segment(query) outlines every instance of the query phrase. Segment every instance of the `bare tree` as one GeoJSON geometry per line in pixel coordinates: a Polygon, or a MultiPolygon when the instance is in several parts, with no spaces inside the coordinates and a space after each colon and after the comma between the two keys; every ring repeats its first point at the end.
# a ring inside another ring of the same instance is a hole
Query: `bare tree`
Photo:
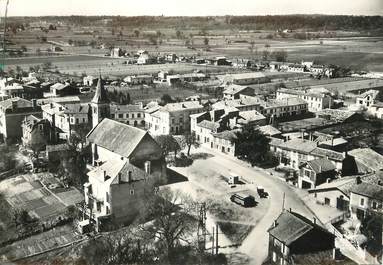
{"type": "Polygon", "coordinates": [[[195,132],[192,132],[186,131],[183,135],[181,139],[181,143],[180,144],[181,148],[183,148],[187,147],[187,155],[190,156],[191,147],[197,148],[201,145],[200,144],[197,139],[195,132]]]}
{"type": "Polygon", "coordinates": [[[194,239],[193,235],[195,224],[195,220],[191,215],[195,209],[195,206],[191,199],[178,193],[172,192],[167,188],[163,188],[153,195],[149,195],[145,202],[146,213],[142,216],[147,219],[153,219],[152,224],[150,225],[141,225],[141,231],[148,237],[158,242],[158,247],[164,255],[165,260],[166,259],[172,264],[177,254],[177,249],[183,245],[190,245],[194,244],[194,239]]]}

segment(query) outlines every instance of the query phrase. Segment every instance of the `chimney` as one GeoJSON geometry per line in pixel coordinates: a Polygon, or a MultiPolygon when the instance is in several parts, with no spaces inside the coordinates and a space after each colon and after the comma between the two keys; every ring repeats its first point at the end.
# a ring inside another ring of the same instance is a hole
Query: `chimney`
{"type": "Polygon", "coordinates": [[[37,105],[37,100],[36,99],[32,99],[32,105],[33,109],[36,109],[37,105]]]}
{"type": "Polygon", "coordinates": [[[145,172],[147,175],[151,174],[151,161],[146,161],[145,164],[145,172]]]}
{"type": "Polygon", "coordinates": [[[323,166],[319,165],[319,173],[323,172],[322,171],[322,167],[323,166]]]}
{"type": "Polygon", "coordinates": [[[108,178],[107,177],[106,170],[103,171],[104,176],[104,180],[105,182],[108,178]]]}
{"type": "Polygon", "coordinates": [[[128,174],[128,183],[132,182],[132,171],[129,171],[128,174]]]}
{"type": "Polygon", "coordinates": [[[54,107],[54,105],[52,101],[50,104],[50,108],[53,109],[54,107]]]}
{"type": "Polygon", "coordinates": [[[122,174],[120,173],[118,173],[118,183],[119,185],[122,181],[122,174]]]}
{"type": "Polygon", "coordinates": [[[331,178],[327,178],[326,181],[326,183],[330,183],[331,182],[331,178]]]}
{"type": "Polygon", "coordinates": [[[273,227],[276,227],[277,226],[277,222],[276,219],[273,223],[273,227]]]}
{"type": "Polygon", "coordinates": [[[12,100],[12,111],[15,111],[17,108],[17,101],[16,100],[12,100]]]}
{"type": "Polygon", "coordinates": [[[333,250],[333,254],[332,256],[333,260],[341,260],[343,258],[339,248],[334,248],[333,250]]]}
{"type": "Polygon", "coordinates": [[[361,178],[359,177],[360,176],[356,177],[356,184],[361,184],[362,182],[361,178]]]}
{"type": "Polygon", "coordinates": [[[313,217],[313,223],[316,224],[316,219],[317,218],[313,217]]]}

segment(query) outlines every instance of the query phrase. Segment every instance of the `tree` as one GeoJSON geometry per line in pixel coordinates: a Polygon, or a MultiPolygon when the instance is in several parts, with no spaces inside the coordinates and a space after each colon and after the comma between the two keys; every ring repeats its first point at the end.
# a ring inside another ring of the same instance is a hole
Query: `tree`
{"type": "Polygon", "coordinates": [[[254,51],[256,47],[255,48],[255,43],[256,42],[252,41],[250,43],[249,49],[251,53],[252,57],[254,57],[254,51]]]}
{"type": "Polygon", "coordinates": [[[287,56],[288,56],[286,51],[284,50],[281,50],[273,52],[272,56],[274,57],[277,62],[286,62],[287,60],[287,56]]]}
{"type": "Polygon", "coordinates": [[[134,29],[134,34],[136,38],[138,38],[140,34],[140,31],[136,29],[135,31],[134,29]]]}
{"type": "Polygon", "coordinates": [[[96,265],[139,264],[151,264],[153,255],[149,248],[149,244],[141,239],[136,237],[135,232],[125,228],[126,229],[104,235],[100,238],[96,238],[91,241],[81,249],[81,255],[89,264],[96,265]]]}
{"type": "Polygon", "coordinates": [[[157,45],[157,38],[156,37],[151,35],[149,38],[149,43],[153,45],[157,45]]]}
{"type": "Polygon", "coordinates": [[[44,62],[42,65],[42,69],[46,71],[52,68],[52,62],[44,62]]]}
{"type": "Polygon", "coordinates": [[[262,55],[262,59],[264,60],[268,60],[268,59],[270,55],[270,51],[268,50],[263,50],[262,55]]]}
{"type": "Polygon", "coordinates": [[[264,162],[265,155],[268,153],[270,140],[258,129],[256,129],[252,126],[245,126],[242,130],[236,133],[236,138],[232,141],[235,145],[236,151],[236,155],[241,158],[249,162],[253,165],[255,164],[264,162]]]}
{"type": "Polygon", "coordinates": [[[167,104],[169,103],[173,103],[176,101],[168,94],[163,94],[161,98],[160,106],[161,104],[162,106],[167,104]]]}
{"type": "Polygon", "coordinates": [[[182,138],[182,140],[184,144],[187,148],[187,155],[190,156],[190,152],[192,145],[194,148],[198,148],[200,145],[200,144],[197,140],[197,138],[195,132],[191,132],[187,131],[188,132],[185,132],[182,138]]]}
{"type": "Polygon", "coordinates": [[[152,222],[153,226],[141,226],[141,230],[145,235],[153,240],[158,241],[158,245],[159,253],[164,253],[164,257],[171,264],[176,264],[177,250],[181,246],[181,242],[188,245],[194,243],[189,241],[192,233],[194,231],[195,223],[194,219],[190,216],[196,208],[191,199],[176,192],[174,193],[167,188],[163,188],[155,194],[148,194],[148,198],[142,201],[144,202],[143,209],[147,209],[146,210],[142,217],[146,219],[150,219],[155,218],[152,222]]]}
{"type": "Polygon", "coordinates": [[[178,30],[176,32],[176,38],[179,39],[182,37],[182,32],[178,30]]]}
{"type": "Polygon", "coordinates": [[[204,40],[204,44],[206,47],[209,46],[209,38],[205,37],[204,40]]]}
{"type": "Polygon", "coordinates": [[[176,155],[179,150],[181,150],[181,148],[179,144],[176,140],[172,135],[160,135],[156,137],[155,138],[156,142],[159,144],[163,151],[164,156],[168,156],[170,152],[174,152],[174,160],[176,157],[176,155]]]}
{"type": "Polygon", "coordinates": [[[27,48],[24,44],[23,46],[22,44],[21,49],[23,52],[27,52],[27,48]]]}

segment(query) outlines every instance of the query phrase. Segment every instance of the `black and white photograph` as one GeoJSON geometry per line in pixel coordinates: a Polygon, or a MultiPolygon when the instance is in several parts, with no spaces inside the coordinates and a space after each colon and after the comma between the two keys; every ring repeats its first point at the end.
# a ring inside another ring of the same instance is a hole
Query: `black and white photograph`
{"type": "Polygon", "coordinates": [[[363,265],[380,265],[383,261],[383,0],[64,0],[0,0],[0,265],[363,265]]]}

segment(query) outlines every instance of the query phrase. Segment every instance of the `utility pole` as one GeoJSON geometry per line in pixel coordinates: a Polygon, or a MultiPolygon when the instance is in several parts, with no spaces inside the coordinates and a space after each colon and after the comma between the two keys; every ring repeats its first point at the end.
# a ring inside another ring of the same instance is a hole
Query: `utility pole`
{"type": "Polygon", "coordinates": [[[282,212],[284,210],[285,206],[285,193],[283,193],[283,197],[282,206],[282,212]]]}
{"type": "Polygon", "coordinates": [[[211,252],[212,250],[212,255],[214,255],[215,248],[214,244],[215,246],[215,228],[213,225],[212,230],[213,228],[212,232],[213,230],[212,235],[212,245],[211,252]]]}
{"type": "Polygon", "coordinates": [[[201,251],[204,251],[206,247],[206,218],[207,220],[206,213],[206,203],[202,203],[199,208],[198,223],[198,246],[201,251]]]}
{"type": "Polygon", "coordinates": [[[218,233],[219,235],[218,230],[218,223],[216,226],[216,230],[215,228],[216,232],[215,240],[216,242],[215,246],[216,248],[216,253],[214,254],[218,255],[219,244],[218,241],[218,233]]]}

